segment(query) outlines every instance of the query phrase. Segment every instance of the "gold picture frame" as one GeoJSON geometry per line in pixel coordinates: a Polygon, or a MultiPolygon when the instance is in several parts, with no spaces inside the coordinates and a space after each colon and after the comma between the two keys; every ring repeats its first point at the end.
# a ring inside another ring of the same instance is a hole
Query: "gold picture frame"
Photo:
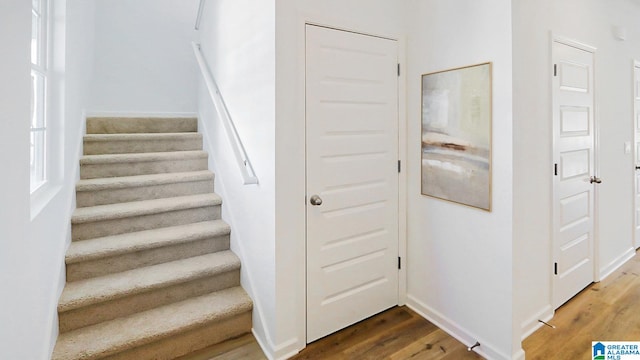
{"type": "Polygon", "coordinates": [[[421,106],[421,194],[481,209],[487,211],[491,211],[492,195],[492,74],[492,62],[478,64],[421,75],[421,106]]]}

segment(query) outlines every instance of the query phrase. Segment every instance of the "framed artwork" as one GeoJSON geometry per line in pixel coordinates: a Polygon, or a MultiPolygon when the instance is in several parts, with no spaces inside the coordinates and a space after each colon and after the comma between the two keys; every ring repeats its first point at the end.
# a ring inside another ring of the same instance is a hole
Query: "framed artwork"
{"type": "Polygon", "coordinates": [[[491,160],[492,114],[492,62],[475,65],[422,75],[422,99],[421,194],[491,211],[491,160]]]}

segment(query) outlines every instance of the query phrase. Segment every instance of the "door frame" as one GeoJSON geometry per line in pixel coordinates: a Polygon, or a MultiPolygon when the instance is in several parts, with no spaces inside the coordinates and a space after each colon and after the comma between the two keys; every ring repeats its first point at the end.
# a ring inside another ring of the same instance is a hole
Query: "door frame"
{"type": "MultiPolygon", "coordinates": [[[[593,155],[594,159],[593,172],[592,176],[599,177],[600,172],[599,165],[599,152],[600,147],[599,134],[599,108],[597,102],[596,90],[597,86],[596,67],[596,60],[597,48],[592,46],[551,32],[550,41],[550,89],[550,94],[551,106],[550,110],[552,143],[551,156],[551,168],[556,161],[555,154],[557,146],[556,141],[556,119],[554,114],[557,101],[553,87],[553,72],[556,55],[554,49],[554,43],[558,43],[576,48],[593,54],[593,82],[594,86],[593,95],[593,155]]],[[[553,312],[560,306],[554,303],[555,283],[556,279],[553,270],[553,264],[556,257],[556,240],[555,231],[558,219],[555,205],[556,191],[555,178],[552,173],[551,178],[551,209],[550,213],[551,217],[551,236],[549,258],[549,272],[550,284],[549,301],[553,312]]],[[[593,282],[599,282],[601,278],[599,268],[600,268],[599,243],[599,194],[598,187],[594,185],[593,194],[594,203],[593,208],[593,282]]]]}
{"type": "MultiPolygon", "coordinates": [[[[639,129],[637,124],[640,119],[639,114],[640,110],[640,106],[637,105],[636,96],[640,96],[640,90],[636,82],[640,79],[640,60],[633,59],[632,62],[632,107],[633,115],[631,123],[632,123],[633,145],[631,148],[633,152],[632,155],[632,165],[635,169],[636,165],[640,164],[640,158],[637,153],[640,149],[637,144],[640,139],[638,132],[639,129]],[[638,73],[638,79],[636,79],[636,70],[638,73]]],[[[638,170],[633,169],[632,191],[633,197],[633,211],[632,209],[633,218],[632,227],[633,249],[640,249],[640,237],[637,233],[636,228],[638,224],[636,224],[638,216],[636,212],[639,205],[636,193],[637,180],[636,179],[638,170]]]]}
{"type": "MultiPolygon", "coordinates": [[[[398,111],[396,120],[398,128],[398,159],[401,163],[401,170],[398,175],[398,255],[401,259],[402,265],[398,272],[398,306],[406,305],[407,296],[407,268],[406,264],[407,252],[407,127],[406,104],[406,39],[387,36],[342,26],[337,26],[315,21],[305,20],[302,21],[304,29],[299,63],[300,67],[300,77],[302,81],[302,126],[305,148],[306,149],[306,90],[306,29],[308,25],[326,28],[396,41],[397,45],[397,59],[400,69],[397,85],[398,86],[397,103],[398,111]]],[[[306,221],[307,201],[306,187],[307,181],[306,170],[307,164],[306,150],[304,150],[304,166],[300,169],[304,183],[302,198],[305,210],[304,221],[304,252],[301,262],[302,269],[307,269],[307,225],[306,221]]],[[[307,286],[306,276],[304,276],[304,306],[305,311],[304,324],[304,343],[307,344],[306,296],[307,286]]]]}

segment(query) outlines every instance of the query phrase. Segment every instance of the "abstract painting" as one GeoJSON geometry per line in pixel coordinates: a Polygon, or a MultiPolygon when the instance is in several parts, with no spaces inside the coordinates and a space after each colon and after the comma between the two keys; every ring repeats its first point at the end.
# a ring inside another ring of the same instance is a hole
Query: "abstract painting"
{"type": "Polygon", "coordinates": [[[421,192],[425,195],[491,211],[491,144],[492,100],[491,91],[492,63],[475,65],[422,75],[422,133],[421,192]]]}

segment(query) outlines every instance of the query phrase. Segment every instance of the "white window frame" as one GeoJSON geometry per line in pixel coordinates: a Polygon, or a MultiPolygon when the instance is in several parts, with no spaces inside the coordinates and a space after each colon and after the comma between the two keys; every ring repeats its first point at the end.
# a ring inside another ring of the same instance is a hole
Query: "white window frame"
{"type": "Polygon", "coordinates": [[[48,159],[48,97],[50,40],[49,35],[49,0],[32,0],[32,29],[31,52],[31,98],[30,137],[30,189],[32,194],[47,184],[49,178],[48,159]]]}

